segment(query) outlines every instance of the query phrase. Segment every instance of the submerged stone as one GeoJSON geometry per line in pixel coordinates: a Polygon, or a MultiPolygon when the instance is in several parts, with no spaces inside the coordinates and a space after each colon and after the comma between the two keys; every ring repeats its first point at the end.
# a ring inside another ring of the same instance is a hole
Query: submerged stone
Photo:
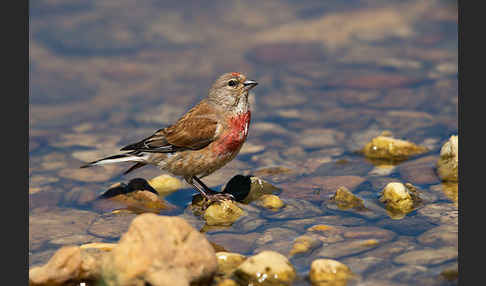
{"type": "Polygon", "coordinates": [[[216,255],[218,263],[218,272],[223,275],[229,275],[242,263],[246,260],[245,256],[237,253],[225,252],[217,252],[216,255]]]}
{"type": "Polygon", "coordinates": [[[293,256],[297,254],[304,253],[308,252],[320,246],[321,242],[317,237],[308,235],[303,235],[296,238],[289,253],[289,256],[293,256]]]}
{"type": "Polygon", "coordinates": [[[267,286],[280,285],[290,285],[296,277],[296,271],[286,257],[279,253],[274,251],[263,251],[248,258],[238,267],[234,273],[237,280],[241,285],[263,285],[267,286]]]}
{"type": "Polygon", "coordinates": [[[313,286],[345,286],[350,278],[352,278],[353,274],[348,266],[338,261],[330,259],[317,259],[312,262],[311,267],[309,274],[309,277],[313,286]]]}
{"type": "Polygon", "coordinates": [[[391,182],[386,185],[381,194],[380,201],[385,204],[391,218],[399,219],[404,217],[408,213],[412,211],[416,205],[421,201],[417,194],[416,189],[413,185],[409,184],[405,185],[399,182],[391,182]]]}
{"type": "Polygon", "coordinates": [[[207,224],[211,226],[218,225],[230,225],[234,222],[241,216],[246,213],[240,208],[239,208],[235,202],[228,200],[223,201],[217,202],[210,205],[205,211],[203,216],[207,224]]]}
{"type": "Polygon", "coordinates": [[[165,174],[158,176],[151,179],[147,182],[159,193],[157,194],[164,196],[178,190],[182,188],[182,183],[179,179],[169,175],[165,174]]]}
{"type": "Polygon", "coordinates": [[[437,163],[437,171],[439,176],[443,181],[447,181],[456,182],[458,181],[458,136],[453,134],[449,139],[442,147],[440,153],[440,157],[437,163]]]}
{"type": "Polygon", "coordinates": [[[277,210],[283,207],[284,205],[284,203],[278,196],[274,195],[270,195],[266,194],[260,197],[260,204],[264,207],[268,209],[277,210]]]}
{"type": "Polygon", "coordinates": [[[352,208],[359,209],[361,210],[366,208],[365,207],[363,201],[363,200],[352,193],[346,188],[346,187],[342,186],[337,189],[337,190],[335,194],[330,198],[331,201],[336,203],[339,208],[344,210],[352,208]]]}
{"type": "Polygon", "coordinates": [[[384,133],[376,137],[366,144],[362,150],[363,154],[367,157],[373,159],[398,160],[404,160],[411,156],[421,154],[426,152],[427,148],[417,145],[411,142],[394,138],[388,133],[384,133]]]}

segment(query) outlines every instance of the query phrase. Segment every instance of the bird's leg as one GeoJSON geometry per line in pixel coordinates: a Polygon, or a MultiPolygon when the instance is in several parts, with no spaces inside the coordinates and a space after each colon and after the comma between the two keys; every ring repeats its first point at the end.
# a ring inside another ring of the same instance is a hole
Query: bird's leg
{"type": "Polygon", "coordinates": [[[209,203],[226,200],[234,200],[234,196],[228,193],[223,193],[212,190],[208,187],[196,176],[192,176],[189,181],[186,178],[186,181],[197,189],[201,194],[209,203]],[[195,181],[197,184],[193,183],[195,181]]]}

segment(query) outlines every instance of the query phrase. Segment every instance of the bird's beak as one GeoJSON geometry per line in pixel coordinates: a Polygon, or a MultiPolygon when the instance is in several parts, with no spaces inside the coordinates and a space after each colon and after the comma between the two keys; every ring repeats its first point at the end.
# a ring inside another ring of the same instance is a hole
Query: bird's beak
{"type": "Polygon", "coordinates": [[[249,90],[256,86],[257,85],[259,84],[255,81],[251,80],[247,80],[243,82],[243,84],[245,88],[245,90],[249,90]]]}

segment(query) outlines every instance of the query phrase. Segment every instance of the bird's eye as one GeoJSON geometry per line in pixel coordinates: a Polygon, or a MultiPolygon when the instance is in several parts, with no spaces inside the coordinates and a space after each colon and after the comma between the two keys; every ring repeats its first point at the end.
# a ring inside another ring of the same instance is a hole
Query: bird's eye
{"type": "Polygon", "coordinates": [[[234,80],[230,80],[228,83],[228,86],[233,87],[234,87],[238,84],[236,80],[232,79],[234,80]]]}

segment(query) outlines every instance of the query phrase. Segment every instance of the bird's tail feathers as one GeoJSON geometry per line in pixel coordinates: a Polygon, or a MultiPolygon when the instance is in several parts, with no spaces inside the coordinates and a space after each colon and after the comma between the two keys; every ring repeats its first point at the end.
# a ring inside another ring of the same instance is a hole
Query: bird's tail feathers
{"type": "Polygon", "coordinates": [[[127,153],[125,154],[120,154],[112,156],[107,157],[96,161],[94,161],[80,167],[80,168],[84,168],[101,165],[116,163],[123,162],[144,162],[146,158],[142,156],[136,155],[132,153],[127,153]]]}

